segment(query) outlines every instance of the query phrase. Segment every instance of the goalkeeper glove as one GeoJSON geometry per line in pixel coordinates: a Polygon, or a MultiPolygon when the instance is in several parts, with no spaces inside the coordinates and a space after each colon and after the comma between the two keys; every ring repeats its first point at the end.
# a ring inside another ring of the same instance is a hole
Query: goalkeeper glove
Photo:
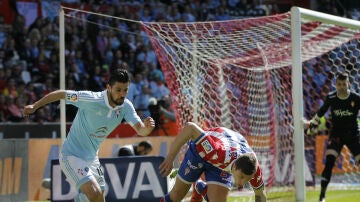
{"type": "Polygon", "coordinates": [[[315,116],[308,122],[306,132],[307,135],[316,135],[318,131],[317,129],[320,123],[320,119],[316,113],[315,116]]]}

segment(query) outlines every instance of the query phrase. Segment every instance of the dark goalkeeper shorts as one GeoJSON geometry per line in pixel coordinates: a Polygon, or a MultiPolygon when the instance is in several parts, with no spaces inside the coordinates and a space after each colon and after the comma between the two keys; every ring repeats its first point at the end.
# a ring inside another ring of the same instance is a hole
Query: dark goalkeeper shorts
{"type": "Polygon", "coordinates": [[[346,145],[353,155],[354,156],[356,156],[360,154],[360,141],[359,134],[351,134],[350,132],[346,132],[338,133],[333,132],[329,138],[328,143],[327,149],[335,150],[339,155],[344,145],[346,145]]]}

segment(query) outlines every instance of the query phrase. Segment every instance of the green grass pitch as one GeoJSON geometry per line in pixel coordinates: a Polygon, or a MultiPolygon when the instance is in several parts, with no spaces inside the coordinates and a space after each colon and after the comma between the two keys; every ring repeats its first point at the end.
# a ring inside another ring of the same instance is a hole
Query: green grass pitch
{"type": "MultiPolygon", "coordinates": [[[[360,190],[329,190],[326,195],[326,202],[353,202],[360,201],[360,190]]],[[[268,201],[271,202],[295,202],[295,193],[283,192],[275,192],[273,193],[268,193],[268,201]]],[[[255,197],[251,196],[244,196],[240,197],[236,196],[230,196],[227,201],[230,202],[253,202],[255,197]]],[[[318,202],[319,196],[319,191],[307,191],[306,194],[306,202],[318,202]]]]}

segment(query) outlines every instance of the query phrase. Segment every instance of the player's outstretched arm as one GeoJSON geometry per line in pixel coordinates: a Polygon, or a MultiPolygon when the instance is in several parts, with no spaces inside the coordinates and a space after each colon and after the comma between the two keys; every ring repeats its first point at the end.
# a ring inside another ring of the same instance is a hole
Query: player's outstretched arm
{"type": "Polygon", "coordinates": [[[195,124],[196,123],[188,122],[181,131],[176,137],[171,144],[169,153],[167,155],[164,161],[159,165],[160,173],[164,176],[165,176],[169,175],[173,167],[173,162],[176,156],[180,150],[181,146],[191,139],[194,140],[198,137],[200,136],[203,131],[200,127],[195,124]]]}
{"type": "Polygon", "coordinates": [[[23,111],[23,115],[26,116],[35,112],[36,110],[49,103],[57,101],[61,99],[65,99],[66,92],[64,91],[66,90],[58,90],[51,92],[46,95],[39,100],[32,104],[25,106],[23,111]]]}

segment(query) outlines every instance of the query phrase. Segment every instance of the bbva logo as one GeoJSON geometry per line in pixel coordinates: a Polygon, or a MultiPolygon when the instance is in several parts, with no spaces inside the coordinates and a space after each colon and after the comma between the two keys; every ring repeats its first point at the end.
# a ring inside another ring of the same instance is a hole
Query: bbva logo
{"type": "MultiPolygon", "coordinates": [[[[141,157],[137,159],[131,158],[131,162],[123,161],[124,157],[120,159],[116,158],[111,159],[105,159],[108,161],[102,163],[104,170],[105,180],[107,185],[105,191],[105,196],[108,201],[149,201],[149,199],[159,199],[164,195],[167,190],[167,183],[166,178],[161,177],[158,171],[159,163],[152,161],[141,161],[141,157]]],[[[70,185],[70,182],[66,181],[65,176],[62,172],[58,164],[53,166],[52,173],[52,201],[71,201],[77,193],[74,186],[70,185]]]]}

